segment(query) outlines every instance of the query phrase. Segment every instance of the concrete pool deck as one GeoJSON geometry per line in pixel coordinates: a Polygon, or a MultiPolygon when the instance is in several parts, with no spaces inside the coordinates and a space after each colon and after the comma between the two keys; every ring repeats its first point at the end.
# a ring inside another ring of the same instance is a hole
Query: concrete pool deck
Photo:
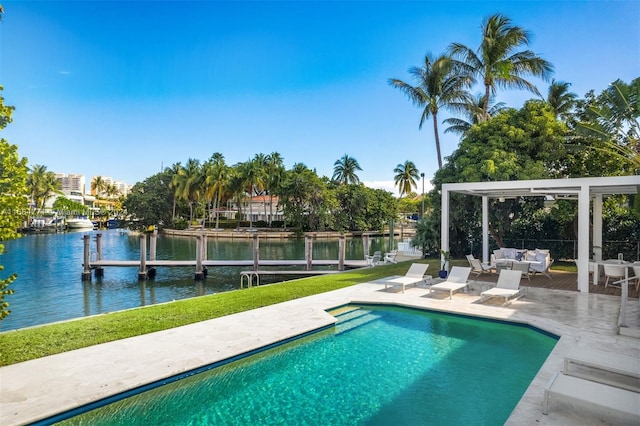
{"type": "Polygon", "coordinates": [[[480,304],[481,281],[473,282],[469,292],[455,294],[452,301],[442,292],[430,294],[427,287],[410,287],[403,293],[384,289],[384,281],[380,280],[190,325],[59,354],[0,368],[0,424],[7,426],[34,422],[126,390],[203,366],[332,324],[336,320],[325,310],[350,303],[387,303],[527,323],[560,336],[560,340],[510,416],[506,424],[578,425],[625,424],[626,419],[607,417],[596,410],[579,409],[553,400],[548,416],[542,414],[543,389],[554,374],[562,370],[564,357],[574,347],[591,348],[640,358],[640,339],[617,335],[617,322],[620,306],[620,297],[536,288],[529,288],[524,297],[504,307],[496,298],[480,304]]]}

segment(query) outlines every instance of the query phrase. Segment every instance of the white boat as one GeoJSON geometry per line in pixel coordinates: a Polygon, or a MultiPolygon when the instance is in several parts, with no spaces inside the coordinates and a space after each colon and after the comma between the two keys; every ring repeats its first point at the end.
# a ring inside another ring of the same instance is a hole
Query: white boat
{"type": "Polygon", "coordinates": [[[70,219],[67,219],[66,223],[68,229],[93,229],[94,225],[92,221],[87,218],[74,218],[70,219]]]}

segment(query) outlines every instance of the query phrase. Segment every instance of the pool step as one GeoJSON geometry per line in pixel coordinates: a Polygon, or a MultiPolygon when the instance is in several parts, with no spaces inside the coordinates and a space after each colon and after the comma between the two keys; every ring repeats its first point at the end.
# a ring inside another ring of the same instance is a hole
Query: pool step
{"type": "Polygon", "coordinates": [[[371,312],[371,311],[360,308],[359,308],[346,312],[337,316],[338,320],[336,325],[337,333],[342,333],[379,319],[379,316],[371,312]]]}

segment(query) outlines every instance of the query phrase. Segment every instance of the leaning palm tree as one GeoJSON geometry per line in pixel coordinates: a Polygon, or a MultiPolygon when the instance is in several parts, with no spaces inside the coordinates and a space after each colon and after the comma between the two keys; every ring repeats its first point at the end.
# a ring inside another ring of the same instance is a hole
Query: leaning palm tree
{"type": "Polygon", "coordinates": [[[415,165],[412,161],[407,160],[404,164],[398,164],[394,171],[395,174],[394,179],[395,185],[399,187],[400,197],[407,194],[411,193],[412,189],[417,187],[416,181],[419,179],[420,175],[418,170],[415,165]]]}
{"type": "Polygon", "coordinates": [[[546,101],[552,108],[556,118],[560,117],[565,118],[570,114],[576,104],[577,99],[577,95],[569,90],[571,83],[560,81],[552,80],[551,84],[549,87],[546,101]]]}
{"type": "MultiPolygon", "coordinates": [[[[474,125],[482,122],[484,101],[484,95],[477,95],[476,98],[471,98],[462,105],[462,110],[467,119],[452,117],[443,120],[443,123],[450,126],[444,130],[444,133],[454,133],[463,135],[474,125]]],[[[494,104],[492,100],[489,101],[489,112],[488,116],[492,117],[505,109],[505,104],[501,102],[494,104]]]]}
{"type": "Polygon", "coordinates": [[[405,93],[414,104],[423,109],[419,125],[420,130],[425,121],[432,116],[439,170],[443,167],[438,128],[438,114],[441,108],[453,110],[458,110],[460,105],[469,98],[466,89],[472,81],[467,75],[456,72],[455,63],[446,55],[441,55],[434,59],[430,54],[426,54],[423,67],[412,67],[408,70],[416,84],[415,86],[398,79],[388,79],[389,84],[405,93]]]}
{"type": "Polygon", "coordinates": [[[586,106],[583,116],[577,123],[576,130],[579,134],[589,138],[597,143],[592,144],[591,148],[614,156],[632,173],[636,173],[640,168],[640,78],[636,78],[629,85],[618,79],[614,82],[595,99],[591,100],[586,106]]]}
{"type": "Polygon", "coordinates": [[[356,159],[346,154],[344,156],[334,162],[334,171],[332,179],[340,184],[358,184],[360,181],[355,171],[361,171],[362,169],[356,159]]]}
{"type": "Polygon", "coordinates": [[[482,40],[476,52],[461,43],[452,43],[449,47],[449,51],[461,71],[472,77],[481,79],[485,89],[484,97],[485,103],[483,107],[483,122],[489,117],[489,100],[496,92],[497,88],[513,89],[512,88],[528,90],[540,96],[539,92],[535,85],[523,78],[529,75],[547,80],[553,72],[553,67],[551,63],[541,58],[530,50],[517,50],[523,46],[527,46],[531,37],[529,32],[518,26],[513,26],[510,19],[500,14],[496,14],[486,18],[482,25],[482,40]]]}

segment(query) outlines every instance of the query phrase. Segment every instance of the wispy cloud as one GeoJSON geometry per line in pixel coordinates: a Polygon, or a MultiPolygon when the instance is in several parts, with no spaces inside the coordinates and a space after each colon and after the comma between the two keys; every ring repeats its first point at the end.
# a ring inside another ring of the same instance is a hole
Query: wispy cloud
{"type": "Polygon", "coordinates": [[[59,74],[64,75],[69,75],[72,73],[69,71],[65,70],[61,70],[60,69],[59,74]]]}

